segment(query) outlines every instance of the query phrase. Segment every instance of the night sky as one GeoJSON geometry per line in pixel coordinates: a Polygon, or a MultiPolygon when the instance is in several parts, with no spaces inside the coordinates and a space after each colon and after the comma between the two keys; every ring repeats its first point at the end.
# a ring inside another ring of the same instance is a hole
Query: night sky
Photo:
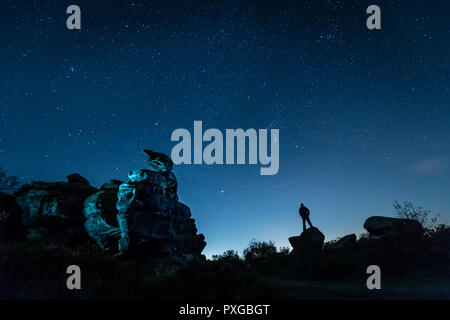
{"type": "Polygon", "coordinates": [[[146,168],[146,158],[140,151],[145,148],[169,154],[176,143],[170,141],[170,135],[177,128],[193,129],[193,120],[202,120],[204,128],[233,129],[280,129],[280,170],[276,176],[260,176],[259,165],[179,165],[174,170],[179,180],[179,199],[190,207],[200,233],[205,233],[207,244],[204,253],[208,256],[229,249],[242,250],[252,238],[275,241],[276,246],[288,246],[288,237],[301,233],[298,203],[303,202],[311,209],[311,219],[330,240],[349,233],[362,233],[364,220],[371,215],[393,215],[393,200],[407,200],[441,214],[440,222],[450,223],[450,5],[449,1],[288,1],[79,1],[2,1],[0,6],[0,163],[10,174],[19,175],[22,184],[33,180],[64,181],[68,174],[78,172],[97,187],[110,178],[126,180],[128,170],[146,168]],[[69,31],[66,27],[66,7],[74,3],[81,7],[81,30],[69,31]],[[368,30],[366,8],[373,3],[381,7],[382,30],[368,30]]]}

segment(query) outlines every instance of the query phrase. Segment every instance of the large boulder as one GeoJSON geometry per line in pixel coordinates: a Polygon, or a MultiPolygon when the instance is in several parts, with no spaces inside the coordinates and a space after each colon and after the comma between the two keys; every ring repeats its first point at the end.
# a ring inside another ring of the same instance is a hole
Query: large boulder
{"type": "Polygon", "coordinates": [[[321,252],[323,245],[325,237],[321,231],[317,227],[312,227],[302,232],[300,236],[289,237],[289,241],[293,248],[291,252],[291,256],[303,257],[307,257],[314,256],[321,252]]]}
{"type": "Polygon", "coordinates": [[[11,240],[20,239],[23,235],[23,229],[21,223],[21,219],[22,211],[16,202],[13,196],[6,194],[0,192],[0,241],[7,241],[11,240]]]}
{"type": "Polygon", "coordinates": [[[364,228],[373,236],[398,235],[415,236],[419,236],[423,234],[424,230],[422,225],[418,221],[410,219],[404,219],[388,217],[378,216],[372,216],[367,219],[364,224],[364,228]]]}
{"type": "Polygon", "coordinates": [[[23,211],[22,220],[23,225],[27,228],[27,240],[34,240],[56,242],[66,244],[78,244],[89,239],[83,225],[85,220],[83,212],[83,204],[85,199],[98,190],[90,186],[86,179],[77,174],[68,175],[68,182],[34,182],[25,185],[15,192],[16,201],[23,211]]]}
{"type": "Polygon", "coordinates": [[[331,243],[326,247],[327,251],[346,251],[356,249],[357,242],[357,238],[355,234],[349,234],[332,243],[331,243]]]}
{"type": "Polygon", "coordinates": [[[118,226],[117,215],[117,210],[115,206],[117,199],[117,194],[119,187],[123,182],[116,180],[110,180],[102,185],[100,191],[88,197],[84,202],[84,212],[86,219],[84,226],[90,237],[104,250],[113,254],[118,253],[118,244],[121,237],[121,233],[118,226]]]}

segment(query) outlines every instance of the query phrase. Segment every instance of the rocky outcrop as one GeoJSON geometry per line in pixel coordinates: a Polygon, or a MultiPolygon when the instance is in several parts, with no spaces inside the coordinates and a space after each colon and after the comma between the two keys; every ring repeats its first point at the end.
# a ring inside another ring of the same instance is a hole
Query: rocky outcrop
{"type": "Polygon", "coordinates": [[[73,174],[70,174],[67,178],[69,184],[77,184],[89,186],[89,181],[80,175],[76,173],[73,174]]]}
{"type": "Polygon", "coordinates": [[[143,151],[148,157],[148,163],[152,171],[165,173],[166,172],[171,172],[171,171],[173,167],[173,163],[171,159],[166,155],[165,154],[152,151],[153,150],[144,149],[143,151]]]}
{"type": "Polygon", "coordinates": [[[199,256],[205,245],[204,235],[197,235],[195,220],[191,218],[191,213],[188,207],[178,201],[176,179],[172,172],[168,171],[137,170],[129,173],[129,182],[120,185],[117,204],[119,225],[122,232],[122,237],[119,250],[124,251],[137,249],[155,254],[166,254],[176,256],[183,256],[189,259],[199,256]]]}
{"type": "Polygon", "coordinates": [[[192,219],[189,207],[179,202],[177,192],[178,182],[172,171],[172,161],[168,156],[148,150],[143,151],[149,158],[150,169],[145,169],[130,171],[128,175],[129,181],[121,184],[109,182],[102,187],[100,191],[86,199],[84,211],[87,220],[85,226],[88,233],[104,250],[125,254],[153,256],[168,255],[186,260],[199,258],[206,243],[202,234],[198,234],[194,219],[192,219]],[[105,185],[112,186],[107,189],[105,185]]]}
{"type": "Polygon", "coordinates": [[[123,239],[123,246],[122,250],[126,250],[128,240],[140,243],[151,240],[166,240],[171,237],[175,209],[177,201],[177,183],[173,174],[169,176],[162,173],[149,170],[143,169],[129,172],[129,182],[122,184],[119,189],[117,207],[119,214],[119,226],[121,227],[123,239]]]}
{"type": "Polygon", "coordinates": [[[356,249],[357,242],[357,238],[355,234],[350,234],[343,237],[338,240],[327,245],[327,251],[347,251],[356,249]]]}
{"type": "Polygon", "coordinates": [[[293,248],[291,252],[291,256],[300,257],[309,257],[314,256],[321,252],[323,245],[325,237],[321,231],[317,228],[313,227],[302,232],[300,236],[289,237],[289,241],[293,248]]]}
{"type": "Polygon", "coordinates": [[[27,228],[27,240],[41,240],[67,244],[79,244],[89,239],[83,225],[85,220],[83,213],[83,204],[85,199],[98,190],[90,186],[87,180],[77,174],[68,175],[68,182],[34,182],[25,185],[15,192],[15,198],[23,213],[22,218],[22,223],[27,228]]]}
{"type": "Polygon", "coordinates": [[[377,236],[375,237],[390,235],[419,236],[423,234],[424,230],[422,226],[418,221],[410,219],[403,219],[387,217],[379,216],[372,216],[367,219],[364,224],[364,228],[369,232],[371,236],[377,236]]]}
{"type": "Polygon", "coordinates": [[[24,231],[21,224],[21,219],[22,211],[16,202],[13,196],[6,194],[0,192],[0,241],[8,241],[22,238],[24,231]]]}
{"type": "Polygon", "coordinates": [[[72,174],[67,177],[68,182],[43,182],[39,181],[24,185],[14,194],[15,198],[1,194],[0,199],[0,238],[10,239],[16,233],[15,228],[23,226],[26,231],[26,239],[50,242],[67,245],[77,245],[93,240],[105,251],[112,254],[142,255],[146,257],[167,256],[179,258],[183,261],[205,257],[200,254],[206,245],[203,234],[197,234],[197,229],[189,208],[178,200],[177,190],[178,184],[172,169],[173,165],[172,160],[166,155],[149,150],[143,150],[149,158],[149,169],[136,170],[129,172],[128,181],[108,180],[99,190],[89,185],[88,181],[79,174],[72,174]]]}
{"type": "Polygon", "coordinates": [[[108,182],[104,183],[98,192],[88,197],[84,202],[84,212],[86,219],[84,226],[90,237],[95,240],[98,245],[104,250],[113,254],[118,253],[118,245],[121,235],[117,220],[117,210],[115,205],[117,201],[117,195],[120,185],[124,182],[116,180],[109,180],[108,182]]]}

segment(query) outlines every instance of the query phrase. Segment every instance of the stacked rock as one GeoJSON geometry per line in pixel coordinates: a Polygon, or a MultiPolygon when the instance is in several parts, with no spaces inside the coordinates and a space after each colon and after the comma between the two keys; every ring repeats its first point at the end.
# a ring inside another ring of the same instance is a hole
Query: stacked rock
{"type": "Polygon", "coordinates": [[[141,254],[145,256],[151,256],[168,255],[189,260],[201,258],[201,252],[206,245],[203,234],[197,235],[197,229],[189,208],[178,201],[177,190],[177,179],[172,171],[173,163],[167,155],[144,149],[144,153],[148,156],[150,169],[131,170],[128,175],[129,182],[119,184],[117,181],[111,181],[104,185],[100,191],[88,198],[85,202],[84,212],[87,220],[85,226],[88,233],[104,250],[121,254],[141,254]],[[110,204],[115,203],[115,208],[110,204]]]}
{"type": "Polygon", "coordinates": [[[116,180],[110,180],[103,184],[99,191],[86,199],[84,203],[84,212],[86,219],[84,226],[90,237],[95,240],[98,245],[104,250],[110,253],[114,254],[118,253],[118,242],[121,238],[121,234],[117,220],[117,211],[115,205],[117,201],[117,194],[120,186],[123,182],[116,180]]]}
{"type": "Polygon", "coordinates": [[[311,227],[300,234],[300,236],[294,236],[289,238],[289,241],[293,249],[290,254],[291,256],[304,258],[317,256],[322,250],[323,245],[325,237],[319,229],[315,227],[311,227]]]}

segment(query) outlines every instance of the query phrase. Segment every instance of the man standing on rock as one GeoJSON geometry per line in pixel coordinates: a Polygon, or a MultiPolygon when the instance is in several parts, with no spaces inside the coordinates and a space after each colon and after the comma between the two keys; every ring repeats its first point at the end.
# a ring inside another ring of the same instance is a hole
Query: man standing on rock
{"type": "Polygon", "coordinates": [[[305,221],[309,223],[310,228],[313,228],[313,226],[309,218],[310,212],[308,208],[302,203],[299,209],[299,213],[302,219],[303,225],[303,231],[306,231],[306,225],[305,221]]]}

